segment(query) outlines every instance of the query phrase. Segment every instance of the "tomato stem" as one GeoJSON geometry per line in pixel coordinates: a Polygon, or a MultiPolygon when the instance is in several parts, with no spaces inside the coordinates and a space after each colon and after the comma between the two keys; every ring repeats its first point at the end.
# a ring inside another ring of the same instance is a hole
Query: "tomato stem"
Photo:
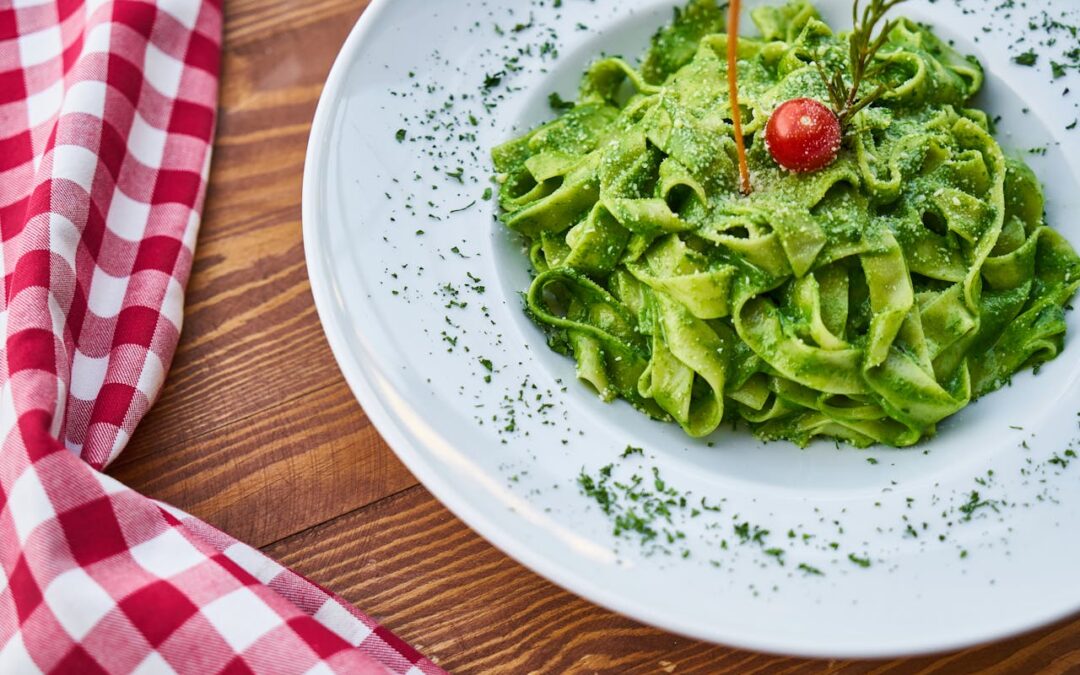
{"type": "Polygon", "coordinates": [[[741,120],[741,112],[738,101],[737,64],[738,34],[740,7],[740,0],[730,0],[728,24],[727,57],[727,75],[729,90],[729,96],[738,160],[738,164],[742,194],[747,195],[752,191],[741,120]]]}

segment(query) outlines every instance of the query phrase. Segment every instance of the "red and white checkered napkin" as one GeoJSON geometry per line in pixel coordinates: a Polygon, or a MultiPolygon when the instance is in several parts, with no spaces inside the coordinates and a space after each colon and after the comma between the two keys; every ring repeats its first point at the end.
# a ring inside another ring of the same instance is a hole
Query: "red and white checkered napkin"
{"type": "Polygon", "coordinates": [[[160,389],[180,332],[184,288],[190,269],[209,161],[215,113],[222,16],[220,0],[0,0],[0,222],[3,293],[0,315],[0,527],[0,673],[49,672],[183,673],[244,672],[441,672],[437,667],[339,598],[198,520],[139,495],[100,472],[121,450],[160,389]]]}

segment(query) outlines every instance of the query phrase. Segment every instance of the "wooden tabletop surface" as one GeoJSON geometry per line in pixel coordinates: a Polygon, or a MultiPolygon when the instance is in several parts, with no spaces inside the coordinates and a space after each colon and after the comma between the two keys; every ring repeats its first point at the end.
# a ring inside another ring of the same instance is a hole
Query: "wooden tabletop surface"
{"type": "Polygon", "coordinates": [[[162,396],[110,472],[132,488],[191,512],[344,596],[450,671],[494,673],[716,673],[1063,672],[1080,670],[1080,619],[1017,638],[956,654],[890,662],[828,662],[780,658],[705,644],[653,629],[600,608],[549,583],[495,549],[442,507],[399,462],[356,403],[336,367],[317,319],[305,268],[301,236],[301,181],[308,132],[318,97],[335,54],[367,2],[363,0],[225,0],[226,26],[218,131],[207,202],[189,287],[183,335],[162,396]]]}

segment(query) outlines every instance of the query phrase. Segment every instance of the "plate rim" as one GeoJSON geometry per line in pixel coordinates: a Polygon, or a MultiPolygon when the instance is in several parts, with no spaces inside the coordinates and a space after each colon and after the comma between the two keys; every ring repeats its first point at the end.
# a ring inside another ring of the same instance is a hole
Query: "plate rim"
{"type": "Polygon", "coordinates": [[[917,643],[900,641],[884,648],[868,645],[826,649],[804,643],[796,645],[753,632],[722,634],[663,615],[650,615],[649,607],[604,589],[556,560],[527,545],[476,507],[460,497],[451,481],[443,479],[432,462],[417,448],[409,432],[397,423],[379,395],[365,364],[379,371],[377,355],[368,353],[360,360],[346,344],[343,325],[338,322],[333,309],[332,274],[319,257],[325,245],[319,231],[317,197],[324,176],[329,135],[333,124],[332,111],[339,99],[349,66],[391,0],[372,0],[354,24],[334,60],[319,97],[308,138],[304,164],[301,199],[302,239],[307,273],[318,318],[337,365],[358,404],[392,451],[427,490],[465,525],[516,562],[568,592],[632,620],[685,637],[717,645],[779,656],[815,659],[887,659],[935,655],[976,647],[1030,633],[1073,616],[1079,618],[1080,606],[1050,611],[1037,620],[1002,622],[996,631],[917,643]]]}

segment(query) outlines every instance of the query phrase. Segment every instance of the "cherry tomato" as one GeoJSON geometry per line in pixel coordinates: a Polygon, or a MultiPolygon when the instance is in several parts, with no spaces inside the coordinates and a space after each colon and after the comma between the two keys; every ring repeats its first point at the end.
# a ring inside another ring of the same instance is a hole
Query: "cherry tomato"
{"type": "Polygon", "coordinates": [[[841,145],[841,127],[836,114],[824,104],[814,99],[800,98],[786,101],[776,108],[766,124],[765,137],[766,146],[774,159],[779,165],[793,172],[811,172],[827,167],[836,159],[841,145]]]}

